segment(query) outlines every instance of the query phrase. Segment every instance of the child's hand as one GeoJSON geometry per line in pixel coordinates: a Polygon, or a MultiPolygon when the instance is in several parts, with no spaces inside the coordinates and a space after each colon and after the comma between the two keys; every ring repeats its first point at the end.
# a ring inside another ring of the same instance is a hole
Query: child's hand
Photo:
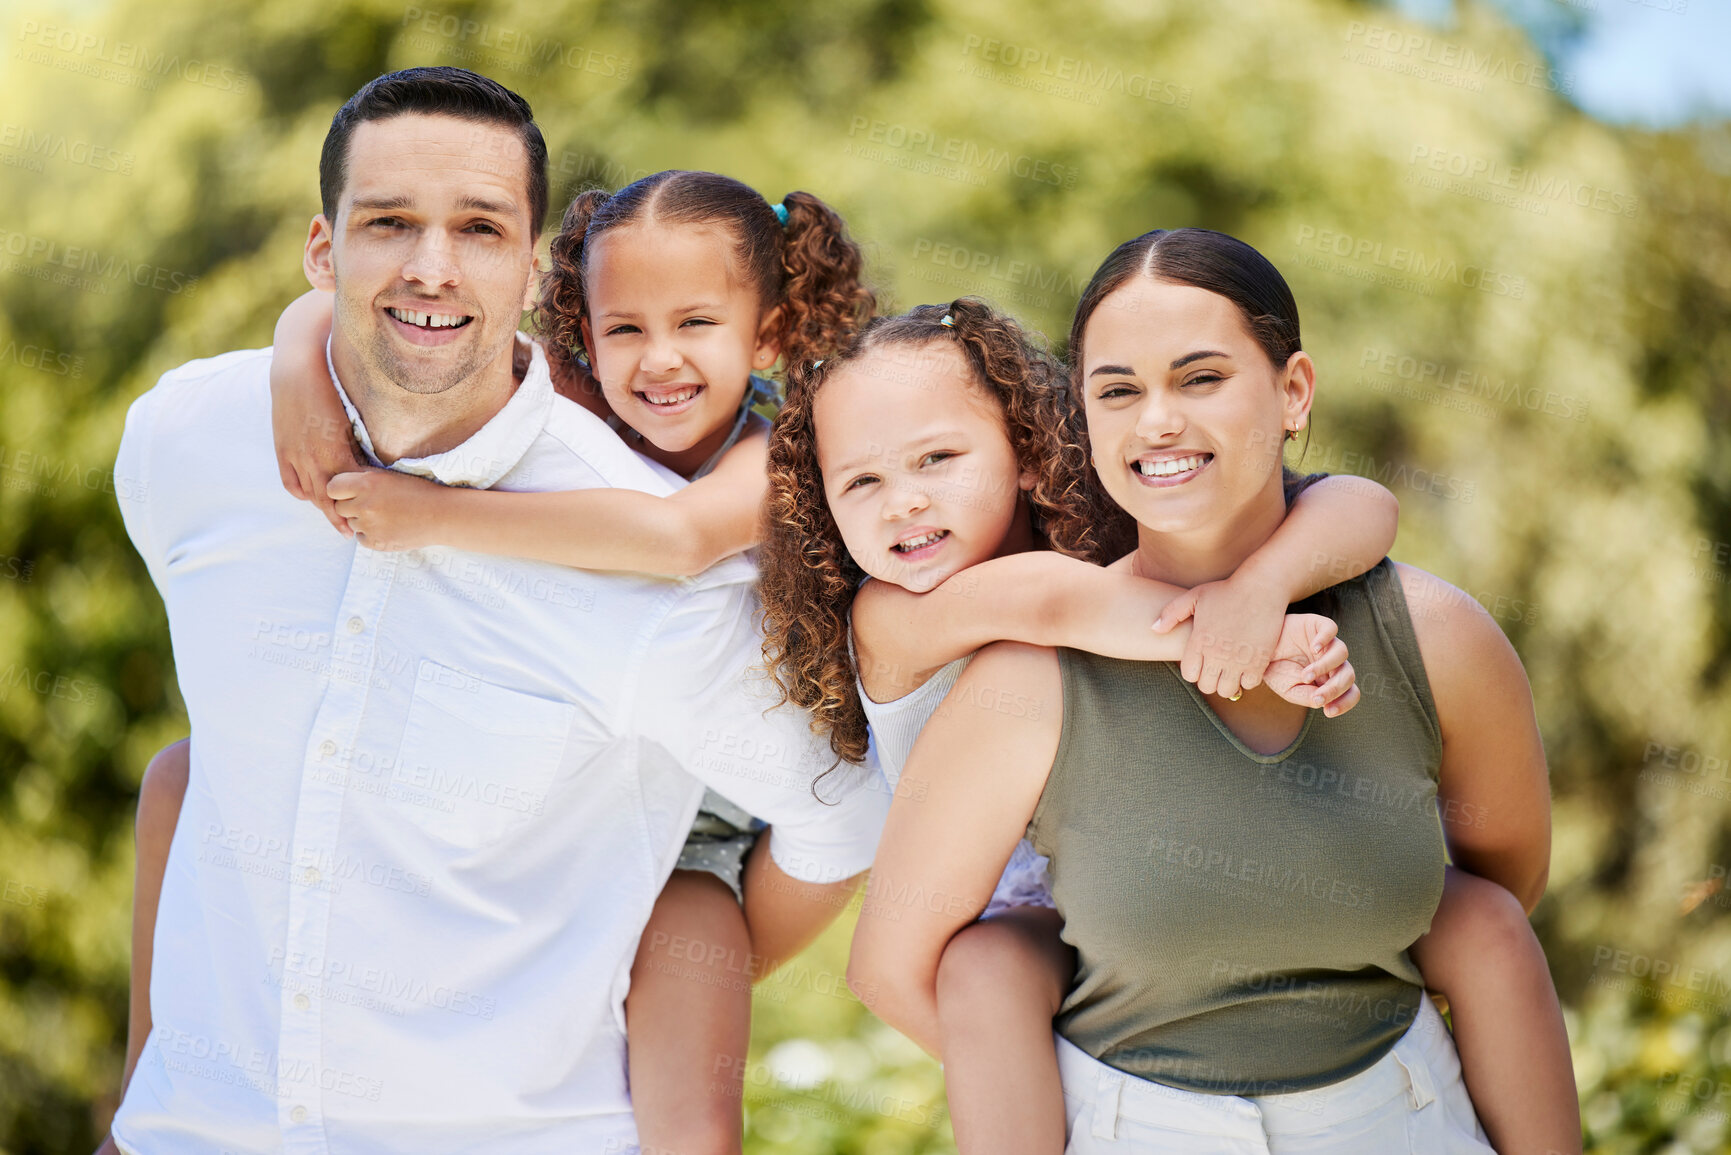
{"type": "Polygon", "coordinates": [[[340,532],[350,536],[350,530],[327,493],[327,485],[334,475],[366,467],[354,438],[350,421],[326,375],[318,388],[291,384],[281,387],[272,382],[272,425],[280,476],[286,490],[294,497],[314,503],[340,532]]]}
{"type": "Polygon", "coordinates": [[[1355,706],[1360,697],[1355,671],[1347,658],[1347,646],[1337,637],[1338,626],[1331,618],[1313,614],[1293,614],[1285,617],[1273,659],[1263,676],[1269,687],[1284,700],[1309,708],[1323,707],[1326,717],[1336,717],[1355,706]]]}
{"type": "Polygon", "coordinates": [[[368,469],[357,472],[342,472],[330,478],[326,491],[338,517],[345,523],[346,531],[365,547],[380,551],[396,551],[420,548],[435,543],[436,503],[440,486],[432,481],[388,469],[368,469]]]}
{"type": "Polygon", "coordinates": [[[1236,576],[1231,579],[1201,584],[1173,599],[1161,612],[1153,627],[1156,633],[1165,633],[1188,618],[1195,617],[1192,634],[1179,668],[1183,677],[1205,694],[1217,693],[1229,697],[1254,687],[1265,678],[1264,670],[1275,655],[1288,605],[1282,593],[1253,580],[1236,576]]]}

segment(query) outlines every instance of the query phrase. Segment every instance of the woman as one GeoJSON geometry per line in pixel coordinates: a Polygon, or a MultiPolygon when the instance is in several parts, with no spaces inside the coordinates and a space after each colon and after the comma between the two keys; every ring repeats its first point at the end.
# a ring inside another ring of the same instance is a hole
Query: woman
{"type": "MultiPolygon", "coordinates": [[[[849,979],[874,986],[876,1013],[937,1054],[939,960],[950,937],[977,914],[1023,832],[1051,859],[1052,891],[1080,960],[1077,981],[1056,1016],[1071,1151],[1490,1152],[1464,1087],[1454,1049],[1406,949],[1428,931],[1444,886],[1444,834],[1438,812],[1474,818],[1448,823],[1447,848],[1457,866],[1503,886],[1529,909],[1543,891],[1549,853],[1549,793],[1544,759],[1523,669],[1498,627],[1474,601],[1421,570],[1386,563],[1323,594],[1352,655],[1365,696],[1357,711],[1324,724],[1260,686],[1233,700],[1189,686],[1166,664],[1141,664],[1003,642],[981,651],[923,733],[904,771],[909,792],[892,809],[857,934],[849,979]],[[1010,713],[989,707],[1007,700],[1031,704],[1010,713]]],[[[1099,486],[1135,523],[1136,549],[1115,565],[1186,588],[1226,577],[1276,530],[1285,514],[1280,446],[1307,423],[1315,369],[1299,347],[1296,308],[1280,274],[1248,245],[1203,229],[1150,233],[1117,249],[1088,286],[1071,331],[1071,357],[1099,486]]]]}

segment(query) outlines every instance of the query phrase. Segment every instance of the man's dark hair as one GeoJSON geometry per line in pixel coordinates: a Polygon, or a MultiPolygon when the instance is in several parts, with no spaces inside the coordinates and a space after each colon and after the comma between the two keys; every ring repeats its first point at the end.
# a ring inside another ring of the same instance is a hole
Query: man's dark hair
{"type": "Polygon", "coordinates": [[[320,163],[321,212],[335,225],[336,206],[346,182],[349,140],[358,124],[409,114],[435,114],[517,130],[528,152],[527,186],[532,240],[539,236],[548,208],[547,148],[527,101],[490,78],[451,65],[408,68],[375,78],[356,93],[336,112],[323,146],[320,163]]]}

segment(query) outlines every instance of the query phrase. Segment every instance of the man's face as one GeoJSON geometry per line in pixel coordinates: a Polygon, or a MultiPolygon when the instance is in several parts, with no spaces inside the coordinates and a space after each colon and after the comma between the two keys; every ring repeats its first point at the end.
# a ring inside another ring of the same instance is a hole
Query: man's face
{"type": "Polygon", "coordinates": [[[520,137],[509,129],[440,115],[409,114],[360,124],[350,137],[346,178],[333,221],[315,218],[304,263],[315,286],[335,291],[335,330],[361,362],[367,376],[417,394],[441,394],[506,357],[532,290],[533,247],[527,185],[529,157],[520,137]]]}

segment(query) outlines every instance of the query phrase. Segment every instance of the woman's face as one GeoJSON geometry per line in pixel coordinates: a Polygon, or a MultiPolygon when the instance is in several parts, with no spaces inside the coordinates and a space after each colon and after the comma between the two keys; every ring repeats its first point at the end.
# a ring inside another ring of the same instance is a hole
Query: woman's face
{"type": "Polygon", "coordinates": [[[1137,276],[1104,298],[1085,325],[1081,387],[1095,467],[1110,497],[1148,530],[1173,534],[1219,524],[1280,485],[1281,449],[1286,431],[1306,422],[1315,379],[1308,355],[1295,353],[1284,368],[1276,368],[1248,329],[1239,308],[1227,298],[1205,289],[1137,276]]]}
{"type": "Polygon", "coordinates": [[[826,499],[845,545],[855,562],[869,575],[916,592],[927,592],[955,573],[996,555],[1031,546],[1027,506],[1018,498],[1037,478],[1019,467],[998,402],[974,381],[969,361],[950,342],[895,344],[874,349],[831,372],[813,403],[813,426],[826,499]]]}

